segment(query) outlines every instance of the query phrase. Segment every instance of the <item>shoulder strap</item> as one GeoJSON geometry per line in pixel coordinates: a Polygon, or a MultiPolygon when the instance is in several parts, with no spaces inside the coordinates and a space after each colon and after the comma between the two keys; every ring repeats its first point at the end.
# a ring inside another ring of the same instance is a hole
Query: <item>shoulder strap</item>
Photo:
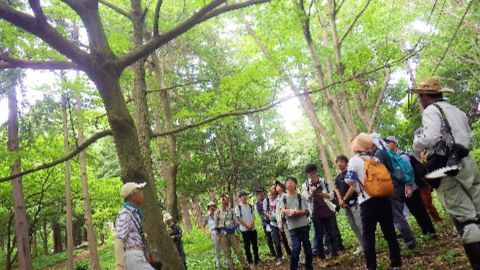
{"type": "Polygon", "coordinates": [[[284,195],[283,193],[282,198],[284,206],[284,209],[287,209],[287,201],[285,193],[284,195]]]}
{"type": "Polygon", "coordinates": [[[270,212],[270,199],[267,195],[266,200],[266,205],[267,203],[266,211],[269,212],[270,212]]]}
{"type": "Polygon", "coordinates": [[[254,215],[253,211],[253,207],[250,203],[249,205],[251,210],[252,219],[254,215]]]}
{"type": "Polygon", "coordinates": [[[450,126],[447,118],[442,108],[436,103],[432,103],[432,105],[433,105],[440,111],[441,115],[442,121],[445,125],[446,130],[452,138],[453,144],[455,144],[455,140],[452,133],[451,128],[451,126],[450,126]]]}
{"type": "Polygon", "coordinates": [[[298,208],[300,211],[302,208],[301,200],[301,196],[298,192],[297,194],[297,198],[298,208]]]}
{"type": "Polygon", "coordinates": [[[136,218],[134,213],[129,209],[125,207],[123,208],[126,209],[126,212],[133,221],[134,225],[139,232],[140,235],[142,239],[142,243],[143,242],[145,246],[146,244],[146,239],[145,241],[143,230],[140,224],[138,219],[136,218]]]}
{"type": "Polygon", "coordinates": [[[243,218],[242,209],[240,204],[237,205],[239,211],[240,217],[241,218],[243,218]]]}

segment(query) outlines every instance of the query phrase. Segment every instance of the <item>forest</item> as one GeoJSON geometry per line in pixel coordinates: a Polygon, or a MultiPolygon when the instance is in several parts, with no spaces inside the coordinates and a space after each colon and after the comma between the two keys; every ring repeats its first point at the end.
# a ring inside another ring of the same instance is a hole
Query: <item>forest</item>
{"type": "MultiPolygon", "coordinates": [[[[247,191],[254,204],[255,190],[294,175],[302,184],[307,178],[303,168],[309,163],[317,164],[320,175],[332,183],[336,176],[335,157],[341,154],[353,156],[349,141],[361,132],[375,132],[384,136],[395,135],[402,151],[412,151],[413,132],[422,125],[421,112],[416,96],[407,91],[427,77],[436,76],[444,86],[456,90],[447,99],[466,113],[473,132],[472,156],[480,162],[480,1],[469,0],[164,0],[0,0],[0,242],[0,267],[4,269],[115,269],[113,224],[123,202],[119,189],[127,182],[146,183],[143,226],[150,245],[161,254],[163,269],[181,269],[181,262],[162,217],[167,212],[182,226],[188,269],[214,269],[212,244],[203,227],[208,201],[218,202],[220,194],[228,194],[232,202],[239,191],[247,191]]],[[[417,250],[402,250],[405,269],[470,269],[459,239],[452,231],[453,224],[433,191],[434,203],[445,221],[436,225],[440,235],[438,242],[425,240],[417,250]]],[[[347,251],[335,269],[364,269],[362,256],[352,257],[350,249],[358,245],[342,211],[337,218],[347,251]]],[[[263,230],[258,229],[263,269],[279,269],[269,265],[263,230]]],[[[378,240],[379,268],[387,269],[388,253],[384,240],[378,240]]],[[[414,231],[419,230],[409,216],[414,231]]]]}

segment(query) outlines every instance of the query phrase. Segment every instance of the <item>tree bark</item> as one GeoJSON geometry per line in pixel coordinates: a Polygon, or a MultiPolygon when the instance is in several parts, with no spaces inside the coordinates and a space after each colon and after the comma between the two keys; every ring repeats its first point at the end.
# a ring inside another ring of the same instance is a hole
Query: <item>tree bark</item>
{"type": "Polygon", "coordinates": [[[178,196],[179,198],[181,211],[183,224],[184,225],[184,229],[187,234],[191,232],[192,231],[192,227],[190,214],[189,210],[190,206],[189,201],[183,196],[178,196]]]}
{"type": "MultiPolygon", "coordinates": [[[[96,237],[93,225],[92,214],[88,185],[87,175],[86,168],[86,152],[83,151],[79,153],[80,170],[82,186],[82,190],[84,206],[84,215],[87,234],[89,257],[91,269],[96,270],[100,269],[96,237]]],[[[78,93],[76,96],[76,111],[79,119],[83,119],[82,114],[83,116],[82,101],[81,97],[78,93]]],[[[84,143],[84,133],[83,131],[84,123],[80,122],[78,128],[78,142],[80,145],[84,143]]]]}
{"type": "Polygon", "coordinates": [[[48,234],[49,236],[47,229],[47,223],[46,218],[43,218],[42,223],[42,237],[43,251],[43,255],[47,255],[49,254],[48,245],[48,234]]]}
{"type": "MultiPolygon", "coordinates": [[[[13,210],[14,208],[15,226],[18,264],[18,268],[28,270],[33,269],[32,259],[30,249],[27,216],[25,205],[22,180],[22,177],[16,177],[12,182],[13,210]]],[[[18,112],[16,92],[16,86],[18,78],[18,74],[15,72],[10,75],[10,83],[8,91],[8,104],[9,108],[8,129],[8,151],[13,152],[18,152],[19,148],[18,123],[18,112]]],[[[13,174],[21,172],[21,161],[19,157],[15,161],[12,167],[12,172],[13,174]]]]}
{"type": "MultiPolygon", "coordinates": [[[[166,182],[166,188],[165,203],[167,211],[172,215],[174,221],[178,222],[180,216],[178,204],[176,179],[178,167],[177,160],[177,149],[176,136],[172,134],[163,139],[157,138],[160,154],[167,157],[167,158],[160,161],[162,175],[166,182]]],[[[162,64],[156,53],[151,55],[152,69],[158,85],[161,89],[159,95],[155,94],[155,100],[160,99],[161,107],[158,102],[154,102],[155,110],[155,114],[156,132],[162,132],[164,127],[168,130],[173,130],[173,120],[169,94],[164,81],[164,69],[162,64]],[[163,113],[163,122],[160,114],[161,110],[163,113]]]]}
{"type": "MultiPolygon", "coordinates": [[[[73,221],[72,223],[73,215],[71,197],[70,167],[70,162],[68,159],[65,163],[65,190],[66,212],[66,237],[67,241],[66,245],[67,249],[67,261],[66,268],[70,270],[73,269],[73,221]]],[[[65,88],[64,91],[65,91],[62,95],[62,115],[63,121],[64,143],[64,150],[67,154],[69,151],[69,143],[68,138],[69,134],[68,129],[68,120],[67,111],[68,95],[65,88]]]]}
{"type": "Polygon", "coordinates": [[[62,234],[61,227],[57,219],[54,219],[51,224],[52,228],[52,233],[54,248],[54,253],[59,253],[63,251],[63,247],[62,234]]]}
{"type": "Polygon", "coordinates": [[[203,225],[203,217],[200,205],[200,200],[199,202],[198,196],[193,196],[192,199],[191,203],[192,205],[192,210],[194,214],[195,219],[195,223],[197,227],[201,228],[203,225]]]}

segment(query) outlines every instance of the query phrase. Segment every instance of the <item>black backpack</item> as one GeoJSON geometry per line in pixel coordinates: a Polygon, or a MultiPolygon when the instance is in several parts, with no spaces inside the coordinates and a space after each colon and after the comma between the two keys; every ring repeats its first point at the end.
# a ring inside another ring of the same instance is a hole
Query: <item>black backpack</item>
{"type": "Polygon", "coordinates": [[[413,155],[409,154],[410,159],[410,163],[413,169],[414,175],[414,180],[418,187],[424,187],[429,185],[425,179],[425,175],[427,174],[427,171],[424,165],[418,160],[413,155]]]}
{"type": "MultiPolygon", "coordinates": [[[[240,218],[244,218],[243,217],[241,206],[239,203],[238,206],[237,204],[239,210],[240,216],[240,218]]],[[[250,204],[248,204],[250,208],[252,216],[252,219],[254,219],[253,206],[250,204]]]]}

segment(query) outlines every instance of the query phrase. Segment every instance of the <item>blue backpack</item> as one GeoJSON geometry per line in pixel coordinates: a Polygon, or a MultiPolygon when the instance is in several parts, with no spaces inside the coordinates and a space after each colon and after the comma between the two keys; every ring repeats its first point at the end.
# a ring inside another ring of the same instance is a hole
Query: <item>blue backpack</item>
{"type": "Polygon", "coordinates": [[[392,170],[391,173],[392,179],[398,183],[403,184],[411,184],[414,180],[414,174],[413,169],[410,163],[401,157],[398,153],[388,150],[386,150],[388,158],[389,158],[391,165],[392,170]]]}

